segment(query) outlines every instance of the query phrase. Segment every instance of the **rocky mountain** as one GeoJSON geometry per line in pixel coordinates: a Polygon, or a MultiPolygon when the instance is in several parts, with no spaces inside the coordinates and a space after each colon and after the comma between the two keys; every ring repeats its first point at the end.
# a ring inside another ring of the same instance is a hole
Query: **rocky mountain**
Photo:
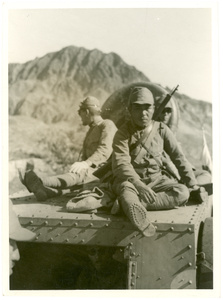
{"type": "Polygon", "coordinates": [[[65,120],[67,121],[73,118],[72,111],[75,111],[81,99],[90,94],[98,98],[103,103],[107,97],[117,89],[126,84],[136,81],[150,81],[143,73],[138,71],[135,67],[127,65],[117,54],[113,53],[105,54],[96,49],[91,51],[81,48],[71,46],[63,49],[57,52],[51,53],[24,64],[9,64],[9,115],[24,115],[39,119],[47,123],[53,123],[65,120]]]}
{"type": "MultiPolygon", "coordinates": [[[[25,164],[28,159],[33,159],[36,163],[35,168],[42,173],[62,173],[77,158],[86,130],[81,124],[77,112],[80,101],[89,94],[98,98],[102,105],[108,97],[118,89],[128,84],[136,82],[151,82],[148,78],[134,67],[125,63],[120,56],[114,53],[107,54],[95,49],[91,51],[73,46],[69,46],[57,52],[49,53],[44,56],[22,64],[9,64],[8,69],[9,91],[9,149],[10,171],[10,190],[14,191],[19,188],[17,177],[17,167],[25,164]]],[[[199,156],[202,150],[202,138],[201,129],[204,125],[210,152],[212,148],[212,108],[210,103],[189,98],[188,96],[176,92],[176,97],[181,115],[178,134],[178,138],[185,149],[186,154],[194,165],[198,165],[200,161],[199,156]]]]}

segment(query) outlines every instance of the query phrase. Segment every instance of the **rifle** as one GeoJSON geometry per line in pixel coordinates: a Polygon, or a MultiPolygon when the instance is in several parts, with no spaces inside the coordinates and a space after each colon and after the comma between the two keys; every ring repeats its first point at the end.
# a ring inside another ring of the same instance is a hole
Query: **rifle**
{"type": "Polygon", "coordinates": [[[166,105],[170,100],[173,95],[178,89],[179,85],[177,85],[175,89],[172,90],[170,94],[168,93],[163,100],[160,105],[154,113],[153,116],[153,120],[156,120],[157,121],[164,108],[166,105]]]}

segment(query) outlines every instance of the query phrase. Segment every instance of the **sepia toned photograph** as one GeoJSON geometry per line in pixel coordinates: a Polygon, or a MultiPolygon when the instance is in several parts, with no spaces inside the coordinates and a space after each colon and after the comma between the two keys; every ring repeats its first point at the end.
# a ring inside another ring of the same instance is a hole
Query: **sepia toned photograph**
{"type": "Polygon", "coordinates": [[[214,229],[219,220],[218,172],[214,164],[214,115],[219,104],[217,78],[217,23],[215,18],[218,14],[217,1],[193,6],[180,1],[181,5],[155,5],[147,1],[140,1],[131,6],[121,5],[84,5],[72,0],[67,6],[49,4],[42,7],[35,1],[18,3],[6,1],[3,6],[3,37],[8,45],[4,46],[2,84],[4,120],[1,125],[8,129],[5,138],[7,156],[3,163],[7,166],[7,175],[4,179],[4,206],[6,210],[3,220],[8,229],[5,240],[10,244],[3,250],[9,261],[6,267],[5,294],[10,295],[42,291],[51,296],[60,291],[69,292],[74,296],[89,291],[123,291],[130,290],[145,291],[146,296],[151,298],[154,292],[164,295],[170,291],[199,295],[213,296],[220,293],[219,266],[215,263],[219,250],[219,230],[214,229]]]}

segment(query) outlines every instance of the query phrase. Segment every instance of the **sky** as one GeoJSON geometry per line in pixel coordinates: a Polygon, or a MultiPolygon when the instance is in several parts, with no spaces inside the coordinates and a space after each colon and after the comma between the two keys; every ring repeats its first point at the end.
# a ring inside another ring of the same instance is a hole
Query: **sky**
{"type": "Polygon", "coordinates": [[[212,35],[212,11],[210,7],[176,8],[163,7],[155,8],[148,7],[100,8],[94,7],[80,8],[52,8],[18,9],[13,7],[8,10],[8,63],[21,63],[41,57],[50,52],[58,51],[70,45],[81,47],[91,50],[95,48],[105,53],[116,52],[128,64],[134,66],[141,71],[153,82],[172,88],[179,84],[178,92],[199,100],[212,101],[212,48],[213,44],[212,35]]]}

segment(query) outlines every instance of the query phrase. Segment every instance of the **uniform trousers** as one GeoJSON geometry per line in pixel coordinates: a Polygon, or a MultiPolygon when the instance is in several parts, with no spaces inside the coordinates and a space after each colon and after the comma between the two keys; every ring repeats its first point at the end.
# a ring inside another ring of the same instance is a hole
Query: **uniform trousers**
{"type": "Polygon", "coordinates": [[[96,170],[93,168],[88,168],[87,170],[83,170],[79,173],[67,173],[59,175],[51,176],[40,178],[44,186],[53,188],[58,189],[63,189],[70,188],[75,185],[84,183],[91,180],[96,178],[91,174],[96,170]]]}
{"type": "Polygon", "coordinates": [[[133,183],[129,181],[125,181],[120,184],[115,184],[114,182],[113,188],[121,202],[123,202],[123,198],[128,201],[127,199],[131,199],[134,201],[132,202],[141,203],[148,211],[153,210],[160,210],[171,209],[180,206],[185,205],[189,198],[190,194],[188,188],[184,185],[179,183],[173,179],[168,178],[166,175],[156,174],[156,175],[140,180],[143,182],[149,187],[156,193],[156,200],[152,203],[145,200],[139,198],[137,190],[133,183]]]}

